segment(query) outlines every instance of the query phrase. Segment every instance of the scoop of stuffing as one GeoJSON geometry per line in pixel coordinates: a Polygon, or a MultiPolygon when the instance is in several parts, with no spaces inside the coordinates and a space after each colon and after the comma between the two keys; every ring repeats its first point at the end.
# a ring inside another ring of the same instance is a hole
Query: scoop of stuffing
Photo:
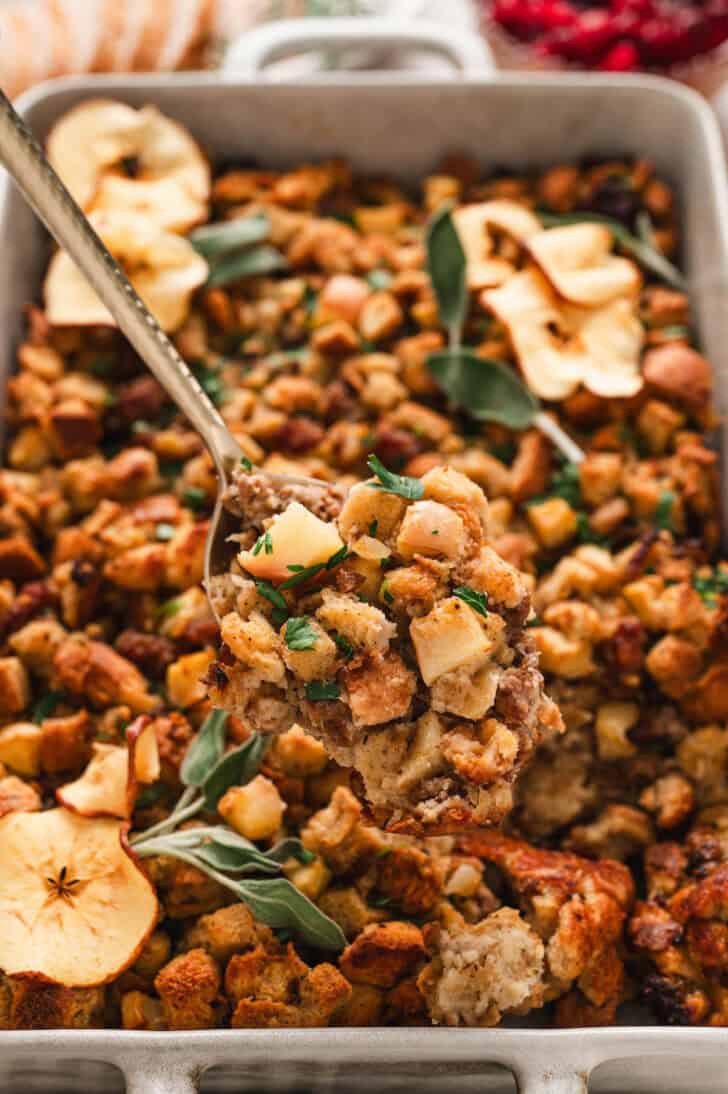
{"type": "Polygon", "coordinates": [[[230,572],[232,593],[221,621],[222,651],[207,675],[214,702],[241,716],[254,729],[281,734],[299,722],[340,765],[356,770],[363,794],[377,823],[394,831],[429,834],[498,823],[511,808],[513,781],[539,741],[563,728],[558,710],[545,694],[533,646],[524,628],[530,600],[522,576],[487,545],[487,499],[478,485],[452,469],[435,467],[419,479],[395,475],[373,460],[374,479],[353,486],[344,502],[333,487],[287,484],[284,497],[274,481],[240,470],[226,502],[241,521],[240,548],[230,572]]]}
{"type": "Polygon", "coordinates": [[[536,933],[515,909],[503,907],[476,924],[468,924],[454,913],[448,916],[448,921],[439,932],[436,954],[419,976],[418,985],[426,1000],[432,1020],[440,1025],[482,1027],[496,1025],[505,1013],[522,1013],[542,1003],[544,988],[544,944],[536,933]]]}

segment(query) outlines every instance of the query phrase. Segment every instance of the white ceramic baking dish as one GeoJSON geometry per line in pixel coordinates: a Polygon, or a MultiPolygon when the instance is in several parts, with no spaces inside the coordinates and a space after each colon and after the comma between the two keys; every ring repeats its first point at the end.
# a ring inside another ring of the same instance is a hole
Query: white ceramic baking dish
{"type": "MultiPolygon", "coordinates": [[[[684,232],[684,264],[692,284],[700,338],[716,370],[719,407],[727,406],[728,311],[725,288],[728,265],[728,194],[720,140],[710,109],[694,93],[665,81],[645,77],[472,75],[480,60],[472,46],[417,24],[416,42],[448,54],[463,72],[459,80],[424,80],[418,75],[332,75],[307,84],[270,84],[258,71],[268,57],[331,41],[320,26],[303,23],[266,30],[231,54],[231,64],[247,69],[218,76],[99,77],[52,82],[24,96],[19,107],[41,139],[57,117],[79,100],[112,95],[137,106],[151,101],[189,127],[217,163],[251,160],[274,167],[338,154],[349,158],[358,171],[391,173],[413,183],[434,167],[443,153],[458,150],[474,155],[486,165],[545,165],[589,155],[650,157],[679,194],[684,232]]],[[[570,1031],[505,1028],[490,1030],[404,1029],[236,1031],[154,1034],[117,1031],[0,1033],[0,1091],[117,1090],[108,1074],[80,1068],[79,1061],[105,1061],[123,1069],[129,1094],[192,1094],[203,1070],[218,1065],[236,1068],[236,1077],[205,1088],[244,1091],[419,1091],[425,1092],[514,1091],[489,1065],[502,1064],[515,1075],[520,1094],[584,1094],[589,1073],[599,1067],[594,1089],[612,1094],[709,1094],[728,1089],[728,1030],[625,1027],[570,1031]]],[[[0,375],[11,370],[25,303],[37,297],[48,246],[41,229],[19,195],[7,186],[0,193],[0,375]]],[[[371,41],[378,47],[401,47],[409,27],[386,34],[376,26],[371,41]]]]}

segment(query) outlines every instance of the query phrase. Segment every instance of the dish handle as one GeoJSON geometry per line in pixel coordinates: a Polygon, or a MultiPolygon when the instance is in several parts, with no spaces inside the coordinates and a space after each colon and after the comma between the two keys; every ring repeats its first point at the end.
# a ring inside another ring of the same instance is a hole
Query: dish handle
{"type": "Polygon", "coordinates": [[[381,49],[423,50],[438,54],[451,61],[462,75],[493,76],[496,72],[496,65],[490,48],[486,41],[475,34],[453,29],[440,22],[389,17],[342,17],[332,18],[301,18],[272,21],[247,32],[234,41],[227,52],[223,66],[224,71],[251,78],[258,77],[268,63],[297,52],[313,49],[339,50],[347,47],[381,49]]]}

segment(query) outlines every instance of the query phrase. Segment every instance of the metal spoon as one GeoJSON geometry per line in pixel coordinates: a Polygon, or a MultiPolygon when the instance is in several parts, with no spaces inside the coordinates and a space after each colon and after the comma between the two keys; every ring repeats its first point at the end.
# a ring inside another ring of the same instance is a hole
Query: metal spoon
{"type": "MultiPolygon", "coordinates": [[[[57,241],[69,254],[94,288],[135,350],[202,438],[213,460],[218,476],[219,488],[206,542],[205,563],[205,583],[212,575],[226,571],[232,554],[227,536],[236,529],[234,520],[223,507],[223,499],[233,469],[239,465],[243,452],[218,412],[174,346],[140,298],[48,161],[40,147],[5,95],[0,90],[0,159],[23,195],[57,241]]],[[[275,485],[297,483],[322,487],[326,485],[316,480],[284,475],[267,475],[275,485]]]]}

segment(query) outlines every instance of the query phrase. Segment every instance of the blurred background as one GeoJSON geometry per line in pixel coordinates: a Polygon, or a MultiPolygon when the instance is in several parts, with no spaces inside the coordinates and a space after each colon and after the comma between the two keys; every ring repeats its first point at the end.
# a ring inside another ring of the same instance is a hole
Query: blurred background
{"type": "MultiPolygon", "coordinates": [[[[407,20],[431,19],[484,37],[501,68],[533,69],[577,67],[611,72],[650,71],[672,75],[711,95],[728,76],[728,0],[424,0],[0,0],[0,80],[13,97],[48,77],[89,72],[171,71],[177,69],[214,69],[220,65],[230,44],[251,28],[276,19],[333,16],[391,16],[407,20]]],[[[279,62],[272,72],[273,78],[296,78],[335,64],[329,51],[319,51],[305,57],[279,62]]],[[[393,58],[361,53],[346,59],[347,67],[390,67],[393,58]]]]}

